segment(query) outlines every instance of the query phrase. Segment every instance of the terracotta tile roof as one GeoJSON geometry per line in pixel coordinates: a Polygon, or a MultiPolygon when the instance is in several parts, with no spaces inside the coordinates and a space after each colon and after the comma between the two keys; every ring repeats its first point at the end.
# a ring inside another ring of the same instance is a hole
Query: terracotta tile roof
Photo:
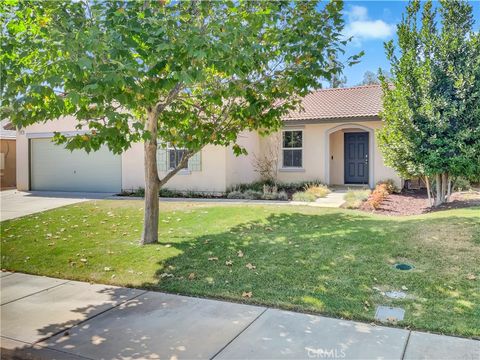
{"type": "Polygon", "coordinates": [[[369,85],[346,88],[335,88],[318,90],[306,95],[300,106],[304,108],[292,112],[283,119],[284,121],[323,119],[334,119],[378,116],[382,108],[382,90],[380,85],[369,85]]]}

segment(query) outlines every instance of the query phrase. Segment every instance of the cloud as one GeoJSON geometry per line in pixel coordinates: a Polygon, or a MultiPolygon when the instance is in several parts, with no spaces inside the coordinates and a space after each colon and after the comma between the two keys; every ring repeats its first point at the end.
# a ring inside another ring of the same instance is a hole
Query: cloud
{"type": "Polygon", "coordinates": [[[360,45],[362,41],[374,39],[386,39],[392,36],[395,30],[395,25],[387,23],[385,21],[378,19],[370,19],[368,15],[368,10],[366,7],[354,5],[347,11],[345,13],[347,20],[344,32],[345,38],[353,37],[353,44],[360,45]]]}

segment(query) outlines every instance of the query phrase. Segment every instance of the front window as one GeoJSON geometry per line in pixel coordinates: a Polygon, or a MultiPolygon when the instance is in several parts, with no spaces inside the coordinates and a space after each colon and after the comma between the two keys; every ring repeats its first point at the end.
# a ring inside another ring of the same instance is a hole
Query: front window
{"type": "Polygon", "coordinates": [[[303,138],[303,130],[287,130],[283,132],[282,146],[283,158],[283,168],[302,168],[303,138]]]}
{"type": "MultiPolygon", "coordinates": [[[[185,151],[184,149],[168,149],[168,161],[169,169],[174,169],[178,166],[182,159],[184,155],[185,151]]],[[[188,164],[187,163],[184,168],[188,168],[188,164]]]]}

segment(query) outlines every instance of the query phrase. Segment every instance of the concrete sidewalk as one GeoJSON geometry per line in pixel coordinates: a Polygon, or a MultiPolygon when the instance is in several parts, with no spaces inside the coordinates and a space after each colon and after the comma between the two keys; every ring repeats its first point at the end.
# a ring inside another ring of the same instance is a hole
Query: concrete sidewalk
{"type": "Polygon", "coordinates": [[[1,272],[1,335],[2,359],[214,359],[275,359],[280,358],[297,359],[302,358],[335,359],[480,359],[480,341],[424,333],[285,311],[256,306],[152,292],[21,274],[1,272]]]}

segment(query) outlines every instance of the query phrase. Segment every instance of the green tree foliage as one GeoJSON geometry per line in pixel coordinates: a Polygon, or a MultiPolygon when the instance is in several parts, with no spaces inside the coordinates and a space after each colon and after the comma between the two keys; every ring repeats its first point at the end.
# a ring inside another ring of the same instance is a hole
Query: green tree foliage
{"type": "MultiPolygon", "coordinates": [[[[145,145],[146,206],[143,243],[157,241],[158,213],[158,189],[183,167],[191,156],[208,144],[231,146],[238,155],[247,152],[237,144],[237,135],[244,130],[270,131],[281,126],[280,117],[294,107],[309,90],[320,87],[321,81],[340,73],[343,65],[336,60],[348,41],[342,39],[342,2],[334,1],[324,4],[313,2],[241,1],[123,1],[119,0],[39,1],[7,0],[1,3],[2,23],[2,102],[1,118],[9,118],[18,128],[72,114],[78,121],[78,128],[87,130],[87,134],[68,137],[57,134],[55,140],[71,149],[97,150],[104,143],[116,154],[126,150],[134,142],[144,141],[145,145]],[[156,163],[157,138],[161,146],[168,144],[186,150],[180,164],[163,179],[159,179],[156,163]]],[[[354,63],[358,56],[349,59],[354,63]]]]}
{"type": "Polygon", "coordinates": [[[409,3],[407,11],[397,29],[398,42],[396,47],[392,40],[385,45],[387,56],[391,64],[392,77],[389,81],[381,76],[384,93],[384,108],[382,116],[386,124],[378,135],[379,144],[387,165],[392,167],[406,177],[419,176],[425,178],[428,187],[433,179],[435,186],[435,204],[438,205],[447,200],[451,186],[451,180],[458,176],[477,177],[480,173],[480,34],[473,31],[472,6],[466,2],[458,0],[441,1],[438,12],[433,7],[431,1],[427,1],[421,10],[420,1],[415,0],[409,3]],[[439,17],[440,27],[436,22],[439,17]]]}

